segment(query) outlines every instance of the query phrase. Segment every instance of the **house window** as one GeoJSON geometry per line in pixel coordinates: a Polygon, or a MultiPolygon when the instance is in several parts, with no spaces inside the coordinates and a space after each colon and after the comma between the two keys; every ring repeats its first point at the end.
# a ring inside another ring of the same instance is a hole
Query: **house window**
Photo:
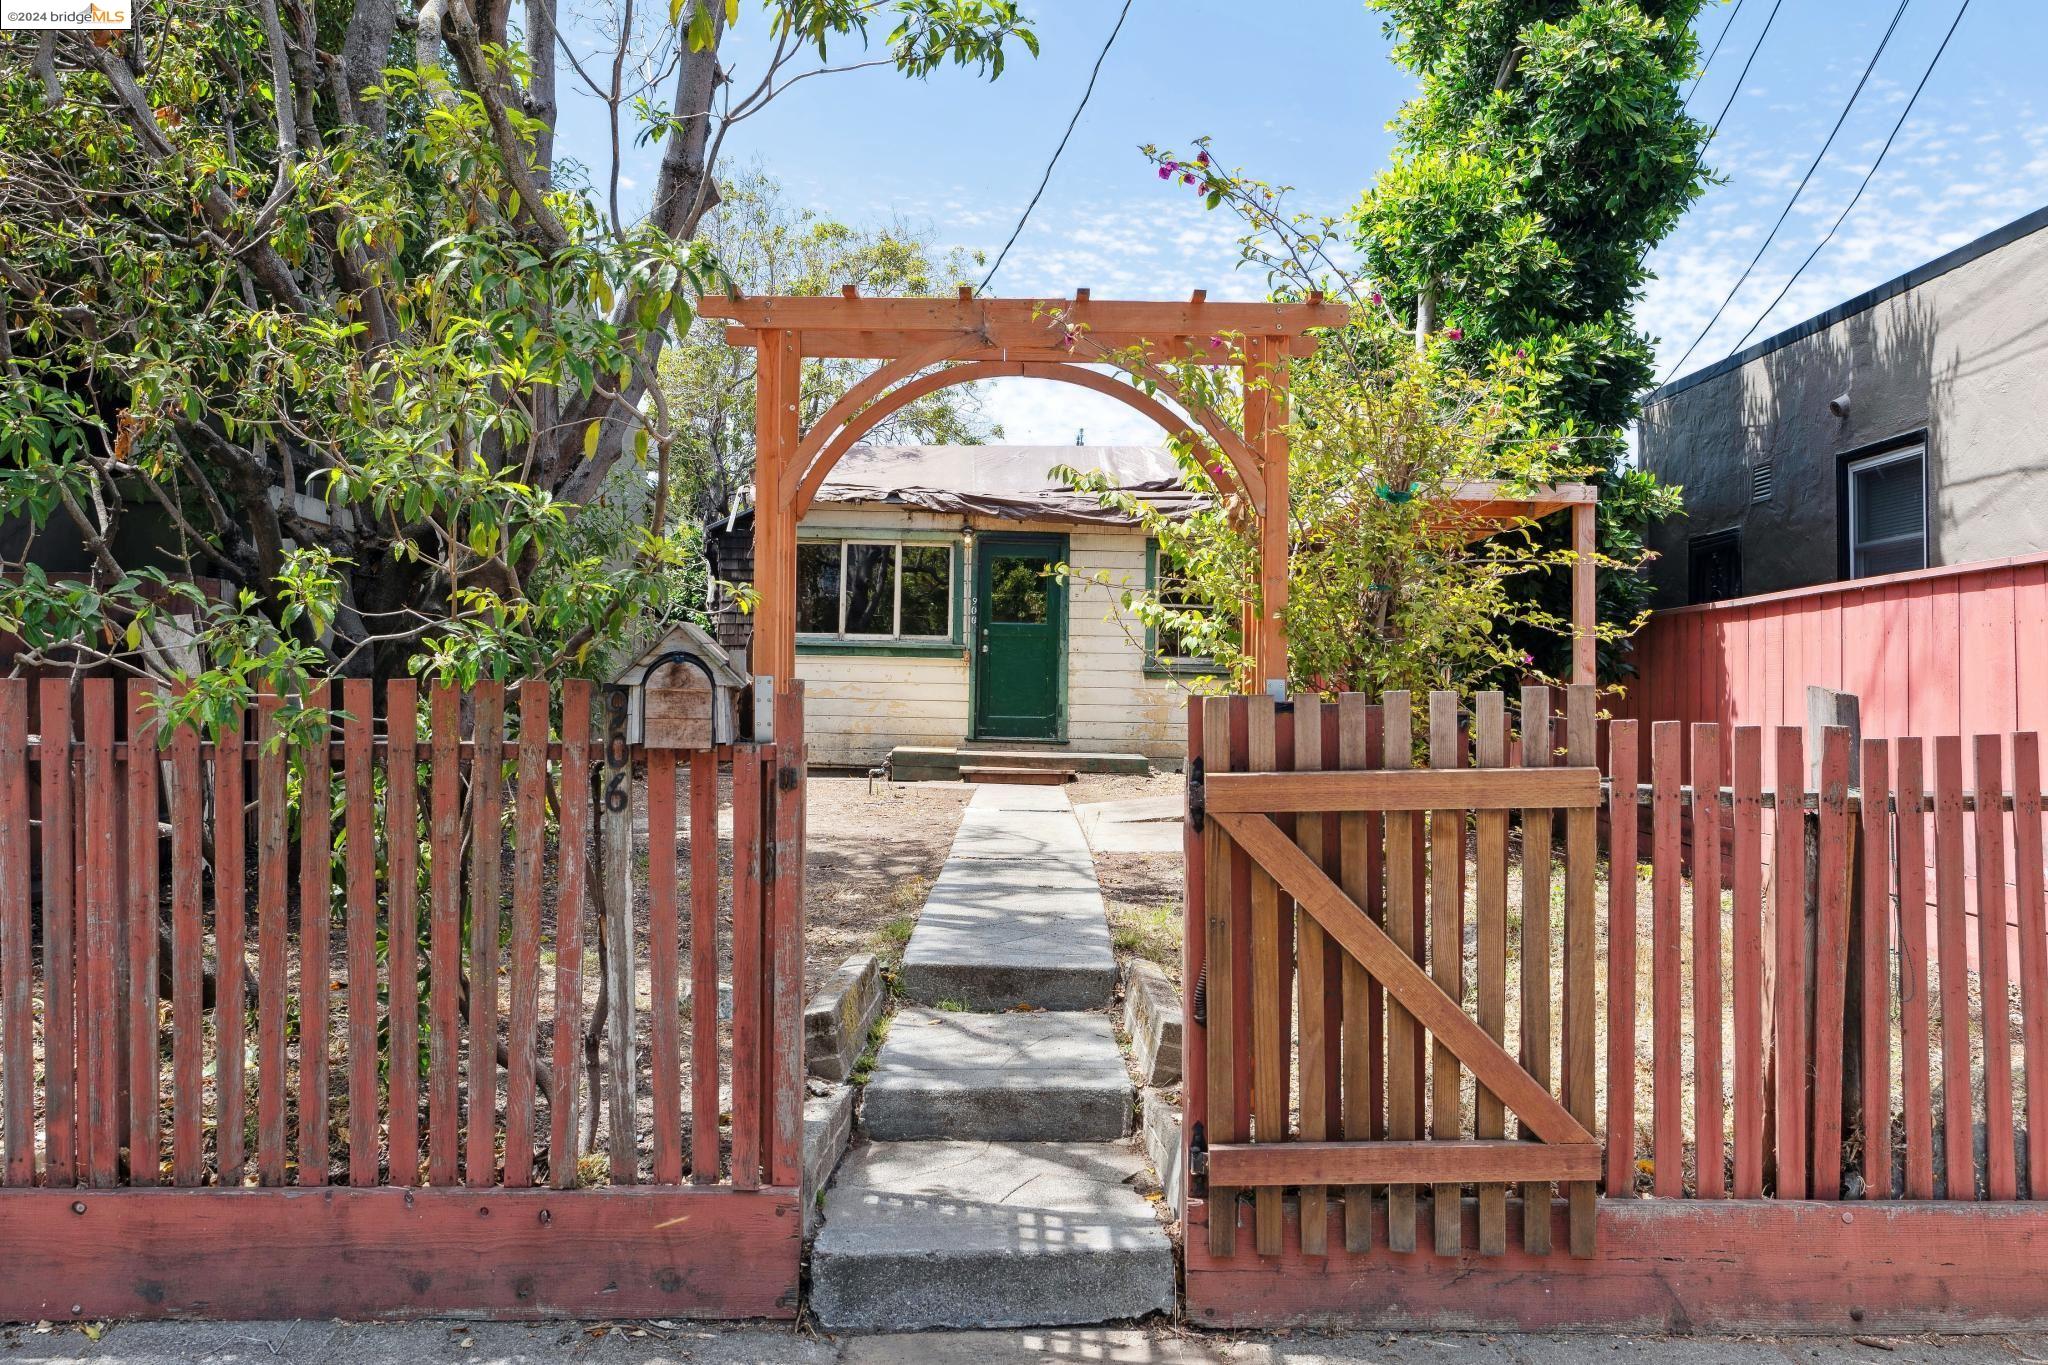
{"type": "Polygon", "coordinates": [[[1849,576],[1855,578],[1921,569],[1927,566],[1925,446],[1917,446],[1853,461],[1847,467],[1849,576]]]}
{"type": "Polygon", "coordinates": [[[1731,529],[1691,539],[1688,548],[1688,601],[1695,604],[1731,599],[1742,595],[1740,532],[1731,529]]]}
{"type": "Polygon", "coordinates": [[[800,634],[850,640],[948,640],[952,638],[953,547],[948,543],[836,540],[801,542],[797,556],[797,627],[800,634]]]}
{"type": "MultiPolygon", "coordinates": [[[[1218,610],[1215,606],[1196,597],[1184,577],[1177,571],[1169,554],[1154,540],[1147,547],[1148,582],[1159,604],[1173,611],[1210,617],[1218,610]]],[[[1211,666],[1212,660],[1189,639],[1186,631],[1169,625],[1162,625],[1147,630],[1148,656],[1153,666],[1173,670],[1197,670],[1211,666]]]]}

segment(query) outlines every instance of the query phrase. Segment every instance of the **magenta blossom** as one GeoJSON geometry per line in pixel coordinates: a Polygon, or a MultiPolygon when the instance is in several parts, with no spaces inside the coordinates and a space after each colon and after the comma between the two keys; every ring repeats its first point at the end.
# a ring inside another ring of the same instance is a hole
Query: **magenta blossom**
{"type": "Polygon", "coordinates": [[[1197,159],[1199,164],[1206,166],[1210,164],[1210,156],[1206,151],[1202,151],[1198,155],[1197,159]]]}
{"type": "Polygon", "coordinates": [[[1180,182],[1184,185],[1191,185],[1195,184],[1195,176],[1191,173],[1182,173],[1180,182]]]}
{"type": "Polygon", "coordinates": [[[1158,177],[1162,180],[1167,180],[1171,178],[1172,174],[1172,170],[1167,166],[1163,165],[1158,168],[1158,177]]]}
{"type": "Polygon", "coordinates": [[[1372,304],[1379,305],[1383,303],[1383,297],[1380,292],[1374,291],[1370,297],[1372,304]]]}
{"type": "Polygon", "coordinates": [[[1458,341],[1463,339],[1464,335],[1462,328],[1455,326],[1448,328],[1446,334],[1447,338],[1452,341],[1458,341]]]}
{"type": "Polygon", "coordinates": [[[1163,171],[1169,175],[1179,170],[1179,163],[1171,160],[1163,162],[1163,171]]]}
{"type": "Polygon", "coordinates": [[[1219,350],[1223,349],[1224,345],[1222,338],[1215,336],[1211,336],[1208,340],[1208,346],[1213,350],[1219,350]]]}
{"type": "Polygon", "coordinates": [[[1518,347],[1515,353],[1517,359],[1527,359],[1527,349],[1518,347]]]}

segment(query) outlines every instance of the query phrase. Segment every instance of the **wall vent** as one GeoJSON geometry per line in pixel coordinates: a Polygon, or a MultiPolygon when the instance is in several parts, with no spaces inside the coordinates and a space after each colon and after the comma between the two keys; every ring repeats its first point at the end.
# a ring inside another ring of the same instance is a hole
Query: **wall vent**
{"type": "Polygon", "coordinates": [[[1761,504],[1771,500],[1775,486],[1775,464],[1769,461],[1761,461],[1752,466],[1752,477],[1751,500],[1752,504],[1761,504]]]}

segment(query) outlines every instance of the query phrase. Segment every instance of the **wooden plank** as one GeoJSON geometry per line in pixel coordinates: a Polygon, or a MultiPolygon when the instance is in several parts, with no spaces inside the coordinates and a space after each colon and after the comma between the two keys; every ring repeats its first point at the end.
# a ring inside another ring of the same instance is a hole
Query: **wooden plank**
{"type": "Polygon", "coordinates": [[[288,902],[290,853],[287,785],[289,754],[280,723],[281,697],[264,693],[257,702],[257,1037],[257,1177],[262,1186],[282,1186],[287,1179],[287,1008],[290,989],[288,902]]]}
{"type": "MultiPolygon", "coordinates": [[[[1597,812],[1592,808],[1566,812],[1565,920],[1563,954],[1563,991],[1562,1088],[1566,1109],[1590,1133],[1597,1122],[1595,1073],[1597,910],[1597,812]]],[[[1591,684],[1573,686],[1566,695],[1566,760],[1575,766],[1595,767],[1598,747],[1596,690],[1591,684]]],[[[1594,1254],[1596,1173],[1568,1184],[1570,1254],[1583,1259],[1594,1254]]]]}
{"type": "Polygon", "coordinates": [[[1853,1209],[1810,1202],[1603,1200],[1597,1252],[1592,1260],[1540,1258],[1514,1250],[1506,1259],[1470,1259],[1450,1268],[1432,1258],[1371,1256],[1216,1262],[1197,1249],[1187,1258],[1186,1297],[1188,1320],[1209,1328],[1464,1332],[1601,1331],[1632,1333],[1812,1333],[1820,1323],[1863,1335],[2035,1330],[2048,1318],[2048,1282],[2039,1272],[2048,1251],[2048,1220],[2037,1207],[2004,1205],[1873,1203],[1853,1209]]]}
{"type": "Polygon", "coordinates": [[[1684,1021],[1681,994],[1681,919],[1682,871],[1680,859],[1682,808],[1680,763],[1685,724],[1679,721],[1657,721],[1652,727],[1653,847],[1652,942],[1653,1076],[1652,1080],[1653,1190],[1660,1199],[1683,1196],[1683,1080],[1681,1044],[1684,1021]]]}
{"type": "Polygon", "coordinates": [[[377,813],[374,800],[372,739],[375,716],[372,679],[351,677],[342,683],[343,709],[347,975],[347,1090],[349,1183],[356,1186],[376,1185],[379,1178],[379,990],[377,948],[377,813]]]}
{"type": "Polygon", "coordinates": [[[4,1049],[4,1089],[0,1089],[0,1105],[4,1105],[5,1184],[27,1186],[36,1182],[36,1084],[33,934],[30,888],[30,811],[27,778],[27,682],[19,678],[0,679],[0,1049],[4,1049]]]}
{"type": "Polygon", "coordinates": [[[534,1146],[537,1115],[537,1072],[540,1062],[539,987],[543,880],[546,874],[548,758],[551,691],[545,680],[525,679],[517,686],[519,729],[516,769],[514,890],[511,933],[512,964],[509,982],[504,1180],[508,1186],[521,1187],[534,1184],[534,1146]]]}
{"type": "Polygon", "coordinates": [[[1924,804],[1923,747],[1918,737],[1896,740],[1895,802],[1899,920],[1899,980],[1901,1101],[1905,1134],[1905,1192],[1908,1199],[1934,1198],[1930,1009],[1929,994],[1930,968],[1926,884],[1926,818],[1918,813],[1924,804]]]}
{"type": "Polygon", "coordinates": [[[1694,1109],[1696,1192],[1702,1199],[1725,1196],[1725,1106],[1723,1089],[1721,879],[1722,822],[1719,795],[1723,774],[1720,725],[1709,723],[1692,727],[1693,837],[1693,1025],[1695,1045],[1694,1109]]]}
{"type": "MultiPolygon", "coordinates": [[[[1252,1135],[1253,1047],[1252,992],[1252,859],[1233,842],[1228,842],[1230,873],[1230,925],[1231,953],[1237,966],[1233,974],[1232,1039],[1233,1083],[1232,1140],[1249,1141],[1252,1135]]],[[[1228,740],[1231,769],[1242,772],[1250,762],[1249,697],[1239,695],[1230,698],[1228,740]]]]}
{"type": "MultiPolygon", "coordinates": [[[[1342,1040],[1327,1033],[1324,1006],[1335,964],[1327,939],[1310,915],[1298,912],[1295,926],[1300,1077],[1299,1124],[1302,1142],[1323,1142],[1333,1136],[1325,1077],[1334,1049],[1342,1040]]],[[[1320,771],[1324,767],[1321,699],[1313,692],[1294,701],[1293,766],[1297,773],[1320,771]]],[[[1321,1255],[1326,1249],[1329,1204],[1327,1185],[1311,1184],[1299,1189],[1304,1254],[1321,1255]]],[[[1297,824],[1296,841],[1308,857],[1329,872],[1337,868],[1324,845],[1324,816],[1320,813],[1306,813],[1297,824]]]]}
{"type": "MultiPolygon", "coordinates": [[[[1413,1141],[1422,1137],[1418,1086],[1422,1078],[1421,1035],[1417,1022],[1402,1001],[1386,999],[1386,1075],[1387,1137],[1394,1141],[1413,1141]]],[[[1419,963],[1424,946],[1417,931],[1418,897],[1416,892],[1415,815],[1399,810],[1385,814],[1386,934],[1396,953],[1408,964],[1419,963]]],[[[1392,691],[1383,696],[1383,764],[1386,769],[1407,769],[1413,766],[1412,726],[1414,705],[1408,691],[1392,691]]],[[[1388,1249],[1403,1253],[1416,1251],[1416,1188],[1410,1184],[1388,1185],[1388,1249]]],[[[1385,988],[1389,979],[1347,944],[1347,950],[1385,988]]]]}
{"type": "MultiPolygon", "coordinates": [[[[1482,810],[1476,813],[1476,935],[1475,939],[1476,1017],[1479,1024],[1497,1044],[1506,1039],[1508,814],[1505,810],[1482,810]]],[[[1474,759],[1477,769],[1507,772],[1507,730],[1505,698],[1499,691],[1486,691],[1474,697],[1474,759]]],[[[1497,1181],[1478,1186],[1477,1251],[1484,1256],[1503,1256],[1507,1249],[1507,1186],[1497,1181]]],[[[1480,1142],[1505,1138],[1505,1110],[1499,1097],[1483,1086],[1475,1086],[1475,1135],[1480,1142]]]]}
{"type": "Polygon", "coordinates": [[[793,1317],[797,1310],[801,1216],[795,1189],[747,1194],[683,1189],[483,1190],[440,1189],[0,1191],[0,1214],[11,1234],[0,1242],[0,1316],[35,1320],[122,1317],[231,1319],[328,1318],[359,1320],[444,1316],[537,1320],[568,1314],[592,1318],[793,1317]]]}
{"type": "Polygon", "coordinates": [[[1765,1129],[1766,1047],[1764,984],[1766,957],[1763,891],[1762,728],[1751,724],[1734,730],[1732,766],[1732,916],[1733,1174],[1733,1195],[1743,1200],[1762,1197],[1766,1146],[1765,1129]]]}
{"type": "Polygon", "coordinates": [[[1978,950],[1987,1144],[1986,1193],[1991,1200],[2016,1199],[2015,1126],[2011,1048],[2010,975],[2007,946],[2006,848],[2005,817],[1995,804],[1982,799],[1989,793],[2005,793],[2000,735],[1975,736],[1973,770],[1979,801],[1973,819],[1975,834],[1978,950]]]}
{"type": "Polygon", "coordinates": [[[1186,1216],[1186,1205],[1200,1201],[1206,1207],[1206,1189],[1198,1187],[1191,1173],[1195,1153],[1207,1148],[1207,1057],[1206,1012],[1207,869],[1205,859],[1206,821],[1197,818],[1202,790],[1196,779],[1203,773],[1203,698],[1191,692],[1186,699],[1182,834],[1182,889],[1181,980],[1185,988],[1179,993],[1182,1028],[1182,1083],[1180,1103],[1182,1121],[1176,1144],[1180,1171],[1184,1236],[1192,1235],[1193,1224],[1186,1216]]]}
{"type": "Polygon", "coordinates": [[[388,1161],[390,1183],[409,1186],[420,1183],[419,951],[420,931],[418,884],[419,821],[417,760],[418,724],[418,685],[411,679],[393,679],[386,684],[386,731],[390,742],[386,752],[387,964],[389,978],[388,1161]]]}
{"type": "MultiPolygon", "coordinates": [[[[1236,960],[1232,940],[1232,890],[1229,846],[1220,825],[1212,819],[1204,819],[1204,976],[1200,982],[1205,1020],[1205,1101],[1201,1116],[1209,1143],[1236,1139],[1234,1015],[1236,960]]],[[[1202,702],[1202,753],[1204,793],[1209,779],[1230,766],[1229,741],[1230,700],[1214,696],[1202,702]]],[[[1235,1216],[1211,1217],[1210,1223],[1211,1251],[1220,1256],[1234,1255],[1235,1216]]],[[[1208,1199],[1211,1210],[1235,1210],[1237,1192],[1211,1178],[1208,1199]]]]}
{"type": "Polygon", "coordinates": [[[326,682],[314,682],[305,693],[304,707],[318,716],[317,727],[301,748],[300,873],[299,1035],[298,1184],[327,1184],[331,1111],[329,1072],[331,979],[328,941],[331,928],[331,893],[332,807],[330,687],[326,682]]]}
{"type": "Polygon", "coordinates": [[[1774,820],[1774,928],[1773,1093],[1777,1198],[1807,1198],[1807,1072],[1809,1052],[1805,1041],[1810,977],[1807,973],[1804,898],[1806,862],[1803,817],[1791,814],[1802,807],[1805,770],[1801,730],[1783,725],[1776,732],[1776,793],[1778,805],[1774,820]]]}
{"type": "Polygon", "coordinates": [[[41,899],[46,987],[45,1066],[45,1167],[49,1185],[68,1185],[77,1181],[83,1164],[80,1157],[84,1123],[81,1080],[85,1060],[79,1026],[83,1011],[79,908],[83,854],[76,844],[76,785],[73,780],[71,683],[67,678],[49,677],[38,683],[39,732],[42,744],[38,769],[41,803],[41,899]]]}
{"type": "Polygon", "coordinates": [[[1865,1197],[1888,1198],[1892,1193],[1891,1054],[1890,1047],[1892,923],[1891,888],[1891,820],[1882,796],[1890,791],[1888,747],[1883,739],[1862,740],[1858,771],[1861,802],[1858,833],[1861,903],[1857,910],[1861,936],[1860,1134],[1865,1197]]]}
{"type": "Polygon", "coordinates": [[[459,1106],[461,929],[460,726],[460,696],[454,687],[440,683],[430,693],[431,759],[429,961],[429,1181],[436,1186],[453,1186],[460,1178],[459,1106]]]}
{"type": "Polygon", "coordinates": [[[689,756],[689,798],[691,1033],[691,1175],[696,1183],[715,1183],[720,1172],[720,1045],[718,1008],[719,920],[718,766],[715,752],[705,748],[689,756]]]}
{"type": "Polygon", "coordinates": [[[139,679],[127,684],[129,746],[126,819],[127,831],[127,1053],[129,1181],[136,1185],[160,1183],[162,1078],[159,1010],[159,928],[160,924],[158,746],[153,685],[139,679]]]}
{"type": "MultiPolygon", "coordinates": [[[[1284,1142],[1289,1136],[1284,1074],[1289,1064],[1289,1009],[1282,982],[1279,888],[1253,852],[1251,892],[1251,983],[1253,1140],[1261,1142],[1284,1142]]],[[[1259,696],[1248,701],[1249,768],[1254,771],[1273,771],[1278,761],[1275,707],[1271,697],[1259,696]]],[[[1269,1187],[1254,1190],[1256,1252],[1263,1256],[1279,1255],[1282,1224],[1280,1191],[1269,1187]]]]}
{"type": "Polygon", "coordinates": [[[1227,1180],[1234,1185],[1271,1186],[1322,1184],[1432,1183],[1453,1188],[1471,1182],[1498,1182],[1590,1180],[1598,1177],[1601,1158],[1598,1144],[1545,1144],[1506,1140],[1435,1141],[1364,1143],[1302,1141],[1284,1144],[1229,1144],[1210,1149],[1211,1178],[1227,1180]]]}
{"type": "Polygon", "coordinates": [[[1210,785],[1207,808],[1218,813],[1279,813],[1364,811],[1422,813],[1445,809],[1500,810],[1539,806],[1556,809],[1597,809],[1603,801],[1598,768],[1572,766],[1515,770],[1483,777],[1470,771],[1438,770],[1242,774],[1217,776],[1210,785]]]}
{"type": "MultiPolygon", "coordinates": [[[[1463,808],[1433,810],[1429,817],[1429,949],[1431,978],[1462,1010],[1464,1002],[1463,957],[1464,934],[1463,907],[1465,813],[1463,808]]],[[[1435,1035],[1431,1059],[1431,1137],[1441,1144],[1462,1138],[1461,1109],[1462,1074],[1458,1059],[1441,1034],[1435,1035]]],[[[1460,723],[1459,694],[1453,691],[1433,689],[1429,699],[1431,767],[1450,771],[1463,767],[1465,742],[1460,723]]],[[[1459,1185],[1441,1182],[1432,1189],[1432,1221],[1436,1254],[1453,1257],[1461,1252],[1462,1223],[1459,1185]]]]}
{"type": "MultiPolygon", "coordinates": [[[[1371,1008],[1373,991],[1362,965],[1333,945],[1330,954],[1340,962],[1344,1009],[1341,1027],[1341,1125],[1344,1138],[1355,1143],[1375,1137],[1371,1116],[1380,1092],[1375,1084],[1383,1061],[1375,1050],[1376,1032],[1371,1008]]],[[[1340,879],[1343,890],[1356,903],[1369,906],[1379,890],[1373,876],[1375,855],[1370,818],[1363,812],[1347,812],[1338,817],[1340,879]]],[[[1344,693],[1337,699],[1338,728],[1337,767],[1356,771],[1377,761],[1368,727],[1368,700],[1364,694],[1344,693]]],[[[1355,1254],[1369,1250],[1372,1221],[1371,1185],[1349,1184],[1344,1191],[1344,1246],[1355,1254]]]]}
{"type": "Polygon", "coordinates": [[[1963,775],[1961,737],[1943,734],[1935,739],[1935,868],[1941,1044],[1947,1199],[1976,1199],[1972,1142],[1973,1126],[1967,912],[1965,898],[1963,775]],[[1957,1173],[1969,1173],[1960,1183],[1957,1173]]]}
{"type": "Polygon", "coordinates": [[[1231,837],[1268,868],[1272,876],[1387,987],[1388,992],[1432,1034],[1447,1039],[1453,1051],[1480,1082],[1494,1090],[1540,1140],[1550,1143],[1592,1143],[1591,1135],[1538,1082],[1512,1060],[1399,946],[1287,839],[1267,817],[1230,815],[1219,817],[1231,837]]]}
{"type": "Polygon", "coordinates": [[[737,1189],[754,1189],[760,1186],[762,1103],[759,1081],[762,1072],[761,993],[765,965],[762,960],[762,768],[772,760],[772,746],[739,746],[733,759],[733,959],[734,1019],[733,1026],[731,1183],[737,1189]]]}
{"type": "Polygon", "coordinates": [[[499,1080],[498,1064],[500,971],[498,950],[503,918],[501,887],[502,847],[504,697],[502,684],[484,680],[471,689],[475,749],[471,768],[469,862],[468,1047],[465,1080],[466,1114],[464,1179],[471,1188],[493,1185],[498,1177],[497,1144],[499,1080]]]}
{"type": "Polygon", "coordinates": [[[776,764],[773,794],[773,860],[767,919],[769,934],[768,963],[774,988],[768,1041],[769,1087],[767,1134],[770,1138],[768,1180],[779,1187],[801,1184],[804,1087],[803,993],[805,820],[807,754],[803,738],[803,682],[792,679],[778,686],[775,695],[776,764]]]}
{"type": "MultiPolygon", "coordinates": [[[[1607,1097],[1605,1189],[1611,1199],[1634,1194],[1637,1097],[1636,1052],[1638,1044],[1637,993],[1637,854],[1639,809],[1637,801],[1639,721],[1619,720],[1610,723],[1608,739],[1611,795],[1609,810],[1609,900],[1607,1097]]],[[[1483,1198],[1481,1226],[1485,1223],[1483,1198]]]]}
{"type": "Polygon", "coordinates": [[[245,1123],[247,1107],[245,1022],[246,1018],[247,856],[245,713],[234,707],[215,743],[214,782],[214,891],[217,982],[213,1016],[216,1045],[217,1145],[218,1180],[223,1186],[238,1187],[244,1183],[246,1163],[245,1123]]]}
{"type": "Polygon", "coordinates": [[[1848,911],[1852,860],[1851,827],[1847,804],[1850,733],[1844,726],[1828,726],[1824,726],[1819,795],[1819,850],[1817,918],[1814,944],[1813,991],[1812,1197],[1831,1200],[1840,1197],[1843,1081],[1846,1052],[1845,1005],[1848,970],[1848,911]]]}
{"type": "Polygon", "coordinates": [[[85,866],[85,930],[81,953],[84,1048],[81,1072],[83,1162],[89,1184],[100,1188],[116,1184],[122,1117],[119,1106],[120,1006],[115,968],[119,922],[119,822],[116,814],[115,691],[112,679],[90,678],[83,680],[83,752],[80,767],[83,816],[79,831],[85,866]]]}
{"type": "Polygon", "coordinates": [[[649,1052],[654,1127],[653,1178],[658,1185],[679,1183],[682,1173],[679,979],[680,967],[676,864],[677,856],[676,751],[651,748],[645,752],[648,825],[648,923],[650,995],[649,1052]]]}
{"type": "MultiPolygon", "coordinates": [[[[1518,1047],[1521,1066],[1547,1096],[1551,1082],[1552,1004],[1550,968],[1552,935],[1553,831],[1552,807],[1525,809],[1522,814],[1523,852],[1522,920],[1519,940],[1521,989],[1518,1047]]],[[[1525,687],[1521,699],[1521,755],[1524,768],[1545,769],[1553,767],[1552,698],[1547,687],[1525,687]]],[[[1527,1209],[1547,1209],[1552,1196],[1548,1181],[1524,1184],[1524,1249],[1536,1255],[1550,1251],[1551,1220],[1527,1215],[1527,1209]]]]}
{"type": "MultiPolygon", "coordinates": [[[[628,698],[624,687],[607,687],[603,697],[603,768],[600,824],[600,943],[605,955],[605,1096],[610,1177],[614,1184],[635,1185],[639,1180],[635,1098],[637,1075],[635,956],[633,926],[633,759],[626,741],[628,698]]],[[[735,1001],[746,985],[737,954],[735,960],[735,1001]]],[[[735,1109],[742,1087],[735,1062],[735,1109]]],[[[736,890],[741,873],[736,851],[735,874],[736,890]]],[[[736,759],[736,821],[738,809],[738,768],[736,759]]]]}
{"type": "Polygon", "coordinates": [[[592,832],[590,816],[591,762],[588,745],[592,698],[590,682],[572,678],[562,684],[558,868],[555,924],[556,946],[555,999],[551,1057],[555,1089],[550,1101],[549,1174],[554,1187],[566,1189],[577,1184],[580,1148],[582,1047],[584,1023],[584,906],[588,882],[588,856],[592,832]]]}
{"type": "Polygon", "coordinates": [[[2030,731],[2012,735],[2015,887],[2020,948],[2019,962],[2027,1126],[2028,1198],[2048,1199],[2048,866],[2044,866],[2042,785],[2039,735],[2030,731]]]}
{"type": "Polygon", "coordinates": [[[170,785],[166,794],[171,826],[172,1080],[172,1183],[194,1187],[205,1180],[204,1120],[207,1109],[205,1015],[203,996],[205,969],[202,824],[205,810],[198,732],[190,725],[179,725],[170,738],[170,785]]]}

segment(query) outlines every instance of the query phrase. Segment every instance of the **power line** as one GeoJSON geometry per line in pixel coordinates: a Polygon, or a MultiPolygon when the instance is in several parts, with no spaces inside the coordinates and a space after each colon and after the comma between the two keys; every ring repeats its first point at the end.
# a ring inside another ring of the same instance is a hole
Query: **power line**
{"type": "Polygon", "coordinates": [[[1692,85],[1687,91],[1682,103],[1688,103],[1707,75],[1723,43],[1737,20],[1745,0],[1737,0],[1692,85]]]}
{"type": "Polygon", "coordinates": [[[985,292],[1023,229],[1048,184],[1052,173],[1090,99],[1103,65],[1130,11],[1132,0],[1125,0],[1116,22],[1096,59],[1082,96],[1066,128],[1045,169],[1043,176],[1009,238],[988,271],[976,292],[985,292]]]}
{"type": "Polygon", "coordinates": [[[1858,202],[1907,119],[1969,6],[1970,0],[1964,1],[1886,140],[1854,194],[1826,234],[1801,263],[1768,306],[1733,347],[1731,353],[1740,351],[1769,315],[1786,296],[1792,286],[1829,243],[1858,202]]]}
{"type": "Polygon", "coordinates": [[[1704,154],[1706,146],[1714,140],[1733,103],[1743,88],[1749,71],[1772,27],[1784,0],[1775,0],[1772,10],[1751,49],[1740,72],[1695,159],[1695,170],[1704,154]]]}
{"type": "Polygon", "coordinates": [[[1767,251],[1834,141],[1895,31],[1910,0],[1900,1],[1877,47],[1823,144],[1785,205],[1765,239],[1706,325],[1665,376],[1666,380],[1683,368],[1687,359],[1711,331],[1767,251]]]}

